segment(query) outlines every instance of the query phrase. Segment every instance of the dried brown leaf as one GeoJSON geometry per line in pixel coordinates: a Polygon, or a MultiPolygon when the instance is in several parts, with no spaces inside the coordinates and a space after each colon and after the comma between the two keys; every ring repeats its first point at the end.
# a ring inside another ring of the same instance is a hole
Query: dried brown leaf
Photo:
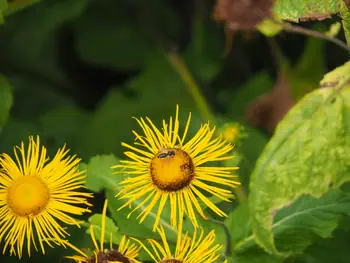
{"type": "Polygon", "coordinates": [[[261,22],[265,19],[271,17],[274,0],[217,0],[216,6],[214,8],[213,17],[215,21],[220,22],[225,22],[226,26],[227,27],[232,30],[253,30],[261,22]]]}

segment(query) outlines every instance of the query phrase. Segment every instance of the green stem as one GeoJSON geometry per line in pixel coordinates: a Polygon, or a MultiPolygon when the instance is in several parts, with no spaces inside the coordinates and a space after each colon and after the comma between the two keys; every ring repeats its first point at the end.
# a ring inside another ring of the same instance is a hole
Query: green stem
{"type": "Polygon", "coordinates": [[[205,98],[200,89],[186,65],[176,52],[169,52],[168,54],[168,58],[170,62],[182,79],[188,89],[200,111],[202,117],[206,120],[210,120],[211,122],[215,122],[215,119],[213,114],[205,98]]]}
{"type": "MultiPolygon", "coordinates": [[[[182,79],[186,85],[196,104],[200,111],[202,118],[209,120],[213,123],[215,123],[214,115],[211,110],[206,100],[199,87],[195,81],[192,75],[184,62],[177,53],[173,52],[168,52],[168,58],[170,62],[182,79]]],[[[242,186],[237,187],[239,188],[234,189],[238,202],[241,203],[246,202],[247,200],[246,194],[242,186]]]]}
{"type": "Polygon", "coordinates": [[[7,9],[3,11],[4,16],[9,16],[18,12],[30,6],[39,2],[41,1],[39,0],[17,0],[10,3],[9,4],[7,9]]]}
{"type": "Polygon", "coordinates": [[[347,44],[340,40],[336,38],[310,29],[304,28],[300,26],[289,24],[291,23],[286,23],[275,21],[278,24],[282,26],[284,30],[288,32],[300,34],[317,38],[323,39],[331,42],[335,44],[343,49],[348,52],[350,52],[350,47],[347,46],[347,44]]]}
{"type": "Polygon", "coordinates": [[[232,239],[229,228],[221,221],[210,218],[208,218],[208,220],[216,224],[221,226],[223,228],[226,238],[226,244],[225,255],[226,257],[230,257],[232,253],[232,239]]]}
{"type": "Polygon", "coordinates": [[[238,187],[233,189],[235,195],[237,199],[240,204],[243,203],[247,202],[247,196],[245,191],[242,185],[238,186],[238,187]]]}

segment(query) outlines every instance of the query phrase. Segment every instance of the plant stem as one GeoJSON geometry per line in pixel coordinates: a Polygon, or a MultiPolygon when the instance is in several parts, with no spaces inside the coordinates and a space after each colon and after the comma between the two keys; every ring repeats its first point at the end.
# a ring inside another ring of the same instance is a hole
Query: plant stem
{"type": "MultiPolygon", "coordinates": [[[[200,111],[202,118],[209,120],[213,123],[215,123],[215,119],[213,114],[205,98],[200,89],[186,65],[176,52],[168,52],[168,59],[182,79],[186,85],[196,104],[200,111]]],[[[238,186],[240,187],[234,189],[235,194],[239,203],[247,202],[246,194],[242,186],[238,186]]]]}
{"type": "Polygon", "coordinates": [[[233,189],[235,195],[239,203],[243,203],[247,202],[247,196],[245,192],[245,190],[244,190],[242,185],[238,186],[238,187],[233,189]]]}
{"type": "Polygon", "coordinates": [[[39,0],[16,0],[12,2],[11,1],[8,5],[8,7],[5,11],[4,9],[4,16],[8,16],[16,13],[30,6],[39,2],[41,1],[39,0]]]}
{"type": "Polygon", "coordinates": [[[340,40],[334,37],[329,36],[325,34],[309,29],[287,23],[285,23],[276,21],[274,22],[282,26],[285,31],[300,34],[305,35],[322,39],[332,42],[348,52],[350,52],[350,47],[347,46],[347,44],[340,40]]]}
{"type": "Polygon", "coordinates": [[[207,102],[199,87],[195,81],[192,75],[186,65],[176,52],[169,52],[168,54],[168,58],[170,62],[182,79],[188,89],[200,111],[202,118],[206,120],[210,120],[211,122],[215,122],[214,115],[213,115],[207,102]]]}
{"type": "Polygon", "coordinates": [[[226,244],[225,255],[226,257],[230,257],[232,254],[232,239],[229,228],[224,224],[224,222],[210,218],[208,218],[208,220],[216,224],[221,226],[223,228],[226,238],[226,244]]]}

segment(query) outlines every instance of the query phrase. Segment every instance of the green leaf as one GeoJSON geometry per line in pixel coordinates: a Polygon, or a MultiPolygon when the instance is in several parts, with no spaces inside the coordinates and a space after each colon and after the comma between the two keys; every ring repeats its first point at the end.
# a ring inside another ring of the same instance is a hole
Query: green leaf
{"type": "Polygon", "coordinates": [[[350,243],[350,236],[348,231],[344,231],[344,229],[338,229],[333,233],[331,238],[323,239],[311,246],[300,256],[298,258],[301,262],[308,263],[326,263],[333,262],[342,263],[346,263],[350,262],[350,253],[349,249],[350,243]]]}
{"type": "MultiPolygon", "coordinates": [[[[135,211],[128,219],[128,215],[131,211],[128,206],[118,211],[117,211],[126,201],[114,197],[121,189],[118,183],[123,180],[123,175],[119,174],[113,174],[114,170],[110,167],[118,163],[116,158],[112,155],[107,155],[103,156],[98,156],[92,157],[88,165],[82,164],[80,165],[80,169],[87,168],[87,181],[86,186],[90,189],[96,192],[105,189],[107,190],[108,208],[121,233],[131,236],[143,238],[148,237],[157,238],[158,234],[152,231],[157,212],[151,211],[144,222],[140,224],[137,218],[138,211],[135,211]]],[[[168,224],[169,219],[164,220],[167,216],[167,212],[163,212],[160,222],[169,233],[169,240],[176,240],[177,235],[177,231],[168,224]]],[[[131,209],[138,205],[142,202],[142,198],[132,203],[131,209]]],[[[143,207],[140,208],[142,211],[143,207]]]]}
{"type": "MultiPolygon", "coordinates": [[[[143,67],[147,64],[148,60],[153,59],[154,55],[159,55],[158,51],[159,47],[151,38],[148,33],[153,33],[154,28],[148,28],[149,25],[145,25],[141,14],[136,10],[143,10],[136,8],[130,11],[130,6],[120,1],[109,0],[105,1],[94,1],[87,9],[83,16],[80,17],[75,24],[76,38],[76,48],[82,58],[89,63],[106,65],[111,68],[130,70],[139,69],[143,67]]],[[[166,6],[159,12],[164,15],[168,14],[168,19],[170,18],[169,11],[166,6]]],[[[147,13],[153,9],[146,6],[147,13]]],[[[164,4],[157,1],[159,7],[164,4]]],[[[158,16],[151,12],[151,16],[158,16]]]]}
{"type": "Polygon", "coordinates": [[[342,20],[342,22],[346,39],[348,46],[350,46],[350,15],[349,10],[346,4],[343,0],[338,0],[339,5],[340,9],[340,13],[342,20]]]}
{"type": "Polygon", "coordinates": [[[228,217],[224,222],[230,231],[231,237],[232,247],[234,248],[238,242],[239,243],[242,240],[252,235],[252,227],[251,229],[252,220],[250,217],[250,215],[248,203],[244,203],[240,205],[228,215],[228,217]]]}
{"type": "Polygon", "coordinates": [[[38,126],[31,122],[16,120],[18,119],[11,118],[6,124],[3,128],[1,133],[0,140],[0,148],[1,152],[13,152],[13,148],[15,145],[19,145],[21,141],[28,141],[28,137],[31,135],[41,134],[40,133],[38,126]]]}
{"type": "Polygon", "coordinates": [[[350,88],[344,88],[339,92],[332,89],[323,89],[312,92],[303,98],[296,106],[291,109],[278,126],[273,137],[265,148],[257,163],[252,175],[249,200],[253,221],[253,229],[257,241],[267,252],[278,253],[271,228],[274,215],[278,210],[294,201],[299,197],[306,194],[316,197],[320,197],[328,191],[330,187],[337,187],[350,178],[346,177],[350,171],[350,161],[348,157],[350,153],[350,113],[349,109],[350,101],[350,88]]]}
{"type": "MultiPolygon", "coordinates": [[[[104,238],[103,236],[104,243],[110,243],[110,238],[112,234],[112,243],[115,244],[119,244],[121,240],[122,236],[119,232],[118,228],[115,224],[112,219],[106,216],[105,219],[105,229],[104,238]]],[[[93,228],[95,238],[99,241],[101,242],[102,222],[102,214],[95,214],[88,219],[88,220],[90,224],[93,228]]],[[[90,234],[90,229],[89,227],[86,231],[87,234],[90,234]]]]}
{"type": "MultiPolygon", "coordinates": [[[[283,252],[273,258],[279,259],[283,257],[294,255],[300,255],[308,246],[322,238],[330,237],[344,215],[349,215],[350,211],[350,195],[344,193],[339,190],[332,190],[322,197],[318,199],[310,196],[303,196],[291,205],[277,211],[273,224],[271,226],[271,230],[274,234],[278,251],[283,252]]],[[[247,205],[242,205],[231,213],[225,223],[229,227],[233,243],[233,252],[238,255],[245,255],[258,248],[251,230],[251,218],[247,205]]]]}
{"type": "Polygon", "coordinates": [[[280,19],[289,20],[295,22],[299,22],[299,20],[316,19],[321,20],[325,18],[330,18],[331,15],[337,13],[339,10],[337,0],[280,0],[276,2],[274,8],[274,14],[280,19]]]}
{"type": "Polygon", "coordinates": [[[127,207],[118,211],[118,208],[122,206],[125,201],[119,200],[114,196],[119,192],[115,191],[108,190],[106,196],[109,201],[108,206],[112,219],[113,218],[121,232],[129,236],[133,236],[137,238],[154,238],[154,239],[158,238],[158,234],[152,231],[154,220],[152,217],[152,212],[150,217],[147,217],[144,223],[140,224],[137,218],[137,210],[128,218],[128,214],[132,211],[127,207]]]}
{"type": "MultiPolygon", "coordinates": [[[[39,118],[39,127],[41,131],[41,136],[42,142],[49,146],[49,150],[55,151],[59,148],[66,144],[69,149],[74,153],[78,153],[79,157],[88,158],[85,154],[85,150],[76,147],[76,142],[82,132],[87,124],[90,117],[88,113],[75,106],[70,106],[62,107],[62,106],[46,112],[39,118]]],[[[41,106],[45,106],[42,103],[41,106]]],[[[53,154],[55,152],[50,152],[53,154]]],[[[85,145],[88,147],[88,144],[85,145]]]]}
{"type": "Polygon", "coordinates": [[[284,262],[284,259],[280,257],[274,256],[265,252],[264,250],[258,247],[254,247],[254,248],[249,249],[243,253],[233,253],[232,257],[230,258],[229,259],[228,263],[280,263],[284,262]]]}
{"type": "MultiPolygon", "coordinates": [[[[108,190],[106,194],[109,201],[108,208],[110,212],[112,217],[120,230],[120,233],[124,234],[128,236],[132,236],[141,240],[149,238],[155,239],[159,240],[159,234],[152,231],[156,216],[156,212],[154,208],[142,223],[139,222],[139,218],[137,218],[138,214],[146,207],[143,206],[138,210],[129,216],[129,214],[135,206],[139,205],[142,201],[142,199],[133,202],[130,208],[126,207],[118,211],[118,208],[125,204],[125,200],[121,200],[114,197],[118,192],[118,188],[117,191],[108,190]]],[[[170,226],[169,221],[169,209],[165,208],[161,216],[160,223],[166,231],[167,240],[171,243],[175,243],[177,239],[178,232],[170,226]]],[[[158,207],[156,204],[156,208],[158,207]]]]}
{"type": "Polygon", "coordinates": [[[0,128],[5,124],[8,118],[10,109],[11,109],[13,103],[12,90],[12,89],[10,85],[4,75],[0,74],[0,128]]]}
{"type": "Polygon", "coordinates": [[[142,117],[147,116],[151,118],[155,125],[159,125],[164,118],[167,119],[175,114],[175,107],[177,103],[180,105],[180,124],[184,125],[188,116],[189,111],[195,112],[196,108],[182,80],[169,63],[165,55],[159,57],[155,57],[153,62],[141,74],[130,81],[127,85],[130,92],[137,95],[130,97],[116,89],[112,89],[101,102],[100,106],[93,115],[85,131],[80,134],[78,146],[82,148],[88,142],[89,146],[87,154],[89,157],[97,153],[108,153],[112,152],[121,155],[125,148],[121,147],[121,142],[125,142],[132,143],[133,137],[132,130],[140,131],[136,121],[131,117],[142,117]]]}
{"type": "MultiPolygon", "coordinates": [[[[19,84],[24,88],[28,88],[28,81],[33,82],[33,76],[51,84],[56,87],[59,86],[64,88],[71,87],[70,81],[60,67],[59,62],[60,58],[58,53],[59,43],[57,40],[58,31],[62,25],[78,17],[84,10],[89,0],[62,0],[60,1],[43,1],[30,8],[7,17],[6,24],[2,29],[2,33],[0,37],[1,44],[0,55],[1,64],[6,65],[3,70],[8,70],[10,73],[19,72],[17,77],[25,80],[19,84]]],[[[45,88],[47,88],[47,83],[45,83],[45,88]]],[[[20,2],[29,2],[27,1],[17,1],[20,2]]],[[[37,94],[40,94],[38,90],[37,94]]]]}
{"type": "Polygon", "coordinates": [[[330,237],[344,215],[349,215],[350,211],[350,196],[338,190],[332,190],[326,194],[321,198],[317,199],[310,196],[304,196],[296,201],[293,205],[284,208],[277,213],[272,227],[275,235],[277,249],[280,251],[295,254],[299,254],[305,250],[308,246],[321,238],[325,238],[330,237]]]}
{"type": "Polygon", "coordinates": [[[105,189],[115,189],[116,183],[122,179],[121,177],[113,174],[112,166],[118,164],[118,159],[114,155],[110,154],[111,155],[98,155],[91,158],[86,168],[87,172],[86,187],[91,190],[95,192],[99,192],[105,189]]]}
{"type": "Polygon", "coordinates": [[[7,9],[8,5],[7,0],[0,0],[0,24],[3,24],[4,22],[4,18],[3,11],[7,9]]]}
{"type": "Polygon", "coordinates": [[[223,65],[222,48],[224,45],[224,38],[219,33],[213,25],[214,22],[207,20],[208,14],[197,14],[194,20],[193,31],[191,41],[185,52],[183,56],[191,72],[202,82],[207,83],[213,80],[217,75],[221,69],[223,65]]]}
{"type": "Polygon", "coordinates": [[[240,205],[227,216],[229,217],[225,220],[225,224],[229,230],[231,235],[232,247],[232,257],[228,262],[237,263],[278,263],[283,261],[283,258],[274,256],[267,253],[261,248],[254,243],[254,245],[247,248],[239,250],[235,250],[236,245],[240,243],[241,241],[252,237],[252,230],[251,226],[252,220],[250,216],[248,202],[240,205]]]}

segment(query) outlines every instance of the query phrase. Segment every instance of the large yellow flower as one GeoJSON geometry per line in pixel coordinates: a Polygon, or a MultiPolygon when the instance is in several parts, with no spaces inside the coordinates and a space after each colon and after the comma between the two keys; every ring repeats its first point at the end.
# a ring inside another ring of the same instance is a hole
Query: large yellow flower
{"type": "Polygon", "coordinates": [[[112,239],[112,232],[110,238],[110,248],[105,250],[104,245],[105,229],[106,219],[106,212],[108,200],[106,200],[104,206],[102,215],[101,230],[100,244],[97,243],[94,232],[93,225],[90,225],[90,233],[92,241],[95,247],[93,254],[89,256],[84,252],[67,241],[66,244],[72,248],[81,255],[70,256],[66,258],[74,259],[73,260],[78,263],[105,263],[109,262],[118,263],[142,263],[136,259],[142,246],[137,246],[136,244],[132,243],[124,235],[117,250],[113,248],[112,239]]]}
{"type": "Polygon", "coordinates": [[[30,136],[27,152],[22,141],[21,147],[14,147],[15,159],[12,159],[8,154],[4,153],[0,155],[0,243],[4,240],[3,253],[9,248],[11,253],[17,254],[21,259],[24,244],[26,243],[29,257],[31,252],[31,244],[37,250],[37,240],[42,251],[45,254],[44,243],[52,247],[52,243],[62,244],[62,238],[69,235],[60,223],[79,226],[80,223],[68,214],[80,215],[86,212],[91,212],[85,207],[79,207],[78,205],[90,206],[86,198],[91,196],[91,194],[78,192],[78,189],[83,187],[85,176],[79,171],[77,166],[80,160],[72,156],[67,156],[68,150],[64,147],[58,151],[53,159],[49,162],[44,145],[40,147],[39,136],[36,141],[30,136]]]}
{"type": "Polygon", "coordinates": [[[162,244],[152,239],[147,240],[152,247],[153,253],[143,244],[139,240],[139,242],[147,253],[151,256],[155,263],[211,263],[216,261],[220,256],[220,251],[223,245],[215,244],[215,233],[213,229],[205,238],[203,229],[198,237],[195,229],[192,239],[189,237],[187,233],[183,236],[180,230],[179,232],[175,250],[175,253],[172,253],[166,238],[166,234],[162,226],[158,230],[162,240],[162,244]]]}
{"type": "Polygon", "coordinates": [[[198,227],[196,216],[197,211],[205,220],[206,218],[198,200],[200,200],[219,216],[227,216],[213,202],[199,190],[203,190],[224,201],[229,201],[233,196],[232,191],[218,186],[214,186],[210,183],[227,186],[232,188],[239,185],[231,171],[239,169],[236,167],[220,167],[206,166],[210,162],[226,160],[232,157],[227,155],[234,147],[219,137],[213,138],[215,127],[210,128],[209,123],[202,125],[194,137],[185,142],[191,119],[191,113],[187,121],[183,135],[179,135],[178,107],[177,105],[175,119],[170,118],[169,124],[163,120],[163,130],[159,130],[148,117],[136,119],[143,131],[143,136],[133,131],[136,136],[134,146],[125,143],[121,144],[131,150],[124,153],[132,160],[124,160],[112,168],[119,168],[122,173],[129,175],[120,183],[121,191],[116,195],[121,199],[129,199],[120,209],[130,205],[135,201],[139,202],[129,215],[139,208],[144,210],[138,215],[141,223],[159,202],[153,230],[155,231],[166,203],[170,200],[170,222],[173,227],[177,228],[177,222],[181,223],[183,219],[180,214],[185,213],[190,219],[194,226],[198,227]]]}

